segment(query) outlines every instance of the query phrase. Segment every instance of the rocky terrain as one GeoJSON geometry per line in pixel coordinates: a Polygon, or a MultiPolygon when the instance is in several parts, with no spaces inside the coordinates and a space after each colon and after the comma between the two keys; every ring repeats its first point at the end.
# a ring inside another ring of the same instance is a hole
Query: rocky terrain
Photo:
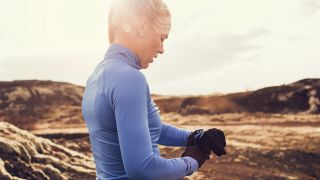
{"type": "MultiPolygon", "coordinates": [[[[185,179],[196,180],[227,179],[318,179],[320,175],[320,116],[307,114],[277,114],[255,113],[229,113],[217,115],[192,115],[186,116],[175,113],[167,113],[162,115],[163,121],[174,126],[191,130],[200,129],[198,128],[208,129],[213,127],[221,129],[225,132],[227,139],[227,155],[222,157],[217,157],[212,154],[211,159],[204,164],[201,169],[185,179]]],[[[86,133],[73,136],[60,136],[44,135],[53,141],[76,151],[80,151],[91,157],[89,139],[86,133]]],[[[180,157],[185,148],[160,146],[160,151],[163,157],[169,158],[180,157]]]]}
{"type": "MultiPolygon", "coordinates": [[[[164,121],[182,128],[191,129],[196,129],[201,128],[208,129],[213,127],[221,129],[225,132],[227,139],[227,156],[218,158],[214,156],[207,162],[199,172],[197,172],[188,179],[264,179],[318,179],[320,175],[320,115],[292,114],[237,113],[229,113],[229,114],[198,116],[200,115],[183,116],[176,114],[167,114],[163,116],[164,121]]],[[[166,157],[178,156],[183,151],[179,148],[171,149],[167,147],[162,147],[162,151],[166,157]]]]}
{"type": "MultiPolygon", "coordinates": [[[[227,156],[218,158],[213,155],[211,159],[205,163],[201,169],[186,179],[320,179],[320,126],[319,101],[320,79],[305,79],[291,84],[264,88],[259,90],[222,95],[192,96],[174,97],[170,96],[152,95],[154,100],[159,107],[163,122],[191,130],[202,128],[207,129],[214,127],[222,129],[225,133],[227,138],[227,156]]],[[[31,80],[27,81],[0,82],[0,125],[0,179],[76,179],[80,177],[84,179],[94,179],[94,167],[87,130],[81,115],[81,99],[84,88],[67,83],[31,80]]],[[[184,148],[159,146],[163,157],[179,157],[184,148]]]]}
{"type": "Polygon", "coordinates": [[[6,122],[0,122],[0,179],[4,180],[7,179],[35,179],[39,180],[60,179],[95,179],[95,167],[91,157],[90,157],[56,144],[49,140],[35,136],[29,132],[18,128],[6,122]]]}

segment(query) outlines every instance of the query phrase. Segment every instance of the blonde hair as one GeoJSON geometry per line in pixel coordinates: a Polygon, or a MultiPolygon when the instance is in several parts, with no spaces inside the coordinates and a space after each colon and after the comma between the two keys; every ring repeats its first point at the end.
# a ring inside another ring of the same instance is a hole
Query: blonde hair
{"type": "Polygon", "coordinates": [[[158,33],[168,34],[170,30],[171,26],[171,15],[169,10],[166,4],[161,0],[115,0],[111,6],[109,13],[108,23],[108,27],[109,43],[113,42],[115,32],[122,22],[123,23],[129,21],[134,16],[142,16],[146,17],[149,22],[158,33]]]}

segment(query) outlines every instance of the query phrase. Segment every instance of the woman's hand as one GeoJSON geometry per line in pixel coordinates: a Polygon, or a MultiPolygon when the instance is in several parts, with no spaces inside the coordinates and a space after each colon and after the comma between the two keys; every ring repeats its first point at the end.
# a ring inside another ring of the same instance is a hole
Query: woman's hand
{"type": "Polygon", "coordinates": [[[194,158],[198,163],[198,170],[201,167],[206,160],[210,159],[211,150],[210,149],[204,150],[199,148],[201,147],[195,146],[187,146],[186,150],[185,151],[181,156],[181,157],[185,157],[188,156],[194,158]]]}
{"type": "Polygon", "coordinates": [[[226,142],[224,132],[219,129],[213,128],[206,131],[202,131],[204,130],[202,129],[197,130],[190,134],[190,137],[189,135],[187,146],[192,146],[197,145],[202,149],[210,148],[217,156],[221,156],[226,154],[225,148],[226,146],[226,142]]]}

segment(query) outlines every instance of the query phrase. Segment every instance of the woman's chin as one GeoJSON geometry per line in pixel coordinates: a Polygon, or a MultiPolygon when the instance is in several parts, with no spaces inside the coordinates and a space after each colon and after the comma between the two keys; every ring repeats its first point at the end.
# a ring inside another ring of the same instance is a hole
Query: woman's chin
{"type": "Polygon", "coordinates": [[[149,67],[149,63],[148,63],[144,65],[140,68],[143,69],[147,69],[149,67]]]}
{"type": "Polygon", "coordinates": [[[148,68],[151,63],[153,63],[153,59],[151,60],[144,65],[143,68],[144,69],[148,68]]]}

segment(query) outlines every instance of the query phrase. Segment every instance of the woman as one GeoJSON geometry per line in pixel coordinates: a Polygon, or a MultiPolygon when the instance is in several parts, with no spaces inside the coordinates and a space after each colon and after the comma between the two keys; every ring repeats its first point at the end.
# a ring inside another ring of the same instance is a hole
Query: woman
{"type": "Polygon", "coordinates": [[[109,37],[110,45],[102,62],[97,66],[92,75],[88,79],[83,98],[82,106],[83,116],[89,131],[90,141],[97,172],[97,179],[168,179],[180,179],[200,168],[203,163],[210,158],[211,150],[220,156],[224,153],[225,141],[223,131],[212,129],[207,131],[199,130],[193,132],[162,123],[157,108],[150,95],[148,84],[144,76],[139,70],[146,69],[156,56],[163,53],[163,42],[168,37],[171,21],[169,10],[162,0],[116,0],[111,7],[109,17],[109,37]],[[187,147],[181,158],[163,159],[158,149],[158,144],[169,146],[176,146],[187,147]]]}

